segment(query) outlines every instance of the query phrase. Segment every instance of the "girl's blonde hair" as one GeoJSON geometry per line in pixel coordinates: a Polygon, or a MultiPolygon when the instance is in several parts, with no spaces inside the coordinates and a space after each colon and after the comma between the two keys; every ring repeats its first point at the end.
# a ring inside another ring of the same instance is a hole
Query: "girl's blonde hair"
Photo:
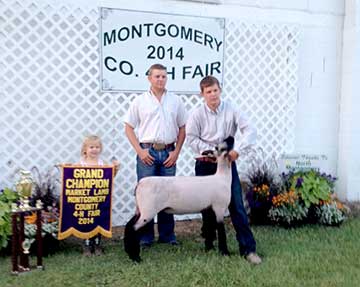
{"type": "Polygon", "coordinates": [[[84,138],[81,149],[81,157],[85,159],[86,157],[86,150],[89,143],[94,142],[98,142],[100,146],[100,151],[101,153],[103,146],[102,148],[102,143],[100,137],[96,135],[89,135],[84,138]]]}

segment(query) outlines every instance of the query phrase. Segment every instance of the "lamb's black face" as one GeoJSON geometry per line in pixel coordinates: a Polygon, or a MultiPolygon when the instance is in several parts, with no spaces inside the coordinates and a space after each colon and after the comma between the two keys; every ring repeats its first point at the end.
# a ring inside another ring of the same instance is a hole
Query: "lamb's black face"
{"type": "Polygon", "coordinates": [[[232,136],[228,136],[230,137],[226,138],[224,142],[218,145],[215,149],[218,156],[222,155],[227,156],[230,150],[232,150],[234,145],[234,138],[232,136]]]}
{"type": "Polygon", "coordinates": [[[218,156],[225,156],[223,157],[227,156],[227,155],[229,151],[228,146],[225,142],[220,144],[215,148],[216,150],[217,157],[218,156]]]}

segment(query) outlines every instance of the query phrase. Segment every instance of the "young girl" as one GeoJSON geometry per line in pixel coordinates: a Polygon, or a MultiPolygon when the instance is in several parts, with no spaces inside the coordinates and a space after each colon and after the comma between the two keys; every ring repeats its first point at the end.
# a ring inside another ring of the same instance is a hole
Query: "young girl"
{"type": "MultiPolygon", "coordinates": [[[[102,150],[102,143],[100,137],[93,135],[89,135],[84,138],[81,150],[81,157],[79,165],[86,166],[101,166],[106,164],[100,157],[102,150]]],[[[101,242],[101,235],[99,234],[89,239],[85,240],[84,244],[83,253],[86,256],[90,256],[91,254],[100,255],[104,252],[100,244],[101,242]]],[[[112,163],[115,167],[115,176],[118,170],[119,166],[118,161],[114,160],[113,159],[112,163]]]]}

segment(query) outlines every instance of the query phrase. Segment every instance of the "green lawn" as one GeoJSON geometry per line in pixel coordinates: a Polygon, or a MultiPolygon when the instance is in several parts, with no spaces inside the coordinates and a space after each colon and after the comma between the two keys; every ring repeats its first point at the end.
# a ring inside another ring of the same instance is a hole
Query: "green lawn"
{"type": "Polygon", "coordinates": [[[0,286],[120,286],[164,286],[168,287],[181,286],[302,286],[360,286],[360,217],[347,220],[340,228],[317,226],[319,225],[301,227],[296,229],[286,229],[267,226],[263,227],[252,227],[257,241],[259,254],[263,256],[264,262],[259,266],[251,266],[243,259],[239,255],[232,227],[228,226],[228,237],[229,245],[232,256],[224,258],[216,252],[204,253],[202,243],[196,234],[188,235],[179,235],[178,239],[182,242],[181,248],[157,244],[150,249],[142,252],[143,264],[135,265],[129,261],[123,250],[122,240],[109,240],[104,244],[106,255],[88,258],[82,256],[80,246],[73,243],[64,244],[63,249],[54,255],[44,259],[46,271],[35,271],[17,276],[10,275],[10,257],[0,257],[0,286]]]}

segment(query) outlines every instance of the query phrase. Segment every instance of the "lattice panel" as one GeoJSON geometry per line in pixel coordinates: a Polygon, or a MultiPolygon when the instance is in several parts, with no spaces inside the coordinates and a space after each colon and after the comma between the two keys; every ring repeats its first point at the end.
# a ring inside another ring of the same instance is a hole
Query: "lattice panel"
{"type": "MultiPolygon", "coordinates": [[[[295,121],[298,78],[298,50],[300,34],[296,26],[245,23],[234,19],[228,19],[226,27],[226,40],[224,89],[226,97],[234,102],[249,118],[251,122],[256,124],[259,137],[258,146],[262,147],[268,157],[273,156],[277,157],[282,153],[294,150],[295,134],[295,121]]],[[[245,170],[246,166],[242,165],[240,170],[245,170]]]]}
{"type": "MultiPolygon", "coordinates": [[[[27,169],[37,165],[43,173],[58,162],[78,162],[82,139],[86,134],[93,133],[100,135],[104,145],[103,158],[108,161],[114,156],[121,162],[121,168],[115,182],[116,187],[113,204],[113,217],[114,225],[122,225],[134,213],[134,202],[133,191],[136,183],[135,164],[135,155],[124,134],[122,121],[130,103],[137,94],[123,93],[99,94],[99,47],[98,39],[99,27],[97,1],[89,1],[87,6],[64,4],[44,0],[22,1],[0,1],[0,154],[0,171],[1,177],[0,188],[13,185],[13,177],[16,170],[20,167],[27,169]]],[[[297,78],[297,57],[298,33],[295,28],[283,26],[248,24],[231,19],[227,24],[225,58],[224,95],[240,106],[257,126],[260,137],[260,144],[269,155],[291,150],[294,140],[295,109],[297,78]]],[[[178,162],[177,175],[193,175],[194,164],[193,153],[185,146],[178,162]]],[[[197,95],[180,95],[189,111],[203,100],[197,95]]]]}

